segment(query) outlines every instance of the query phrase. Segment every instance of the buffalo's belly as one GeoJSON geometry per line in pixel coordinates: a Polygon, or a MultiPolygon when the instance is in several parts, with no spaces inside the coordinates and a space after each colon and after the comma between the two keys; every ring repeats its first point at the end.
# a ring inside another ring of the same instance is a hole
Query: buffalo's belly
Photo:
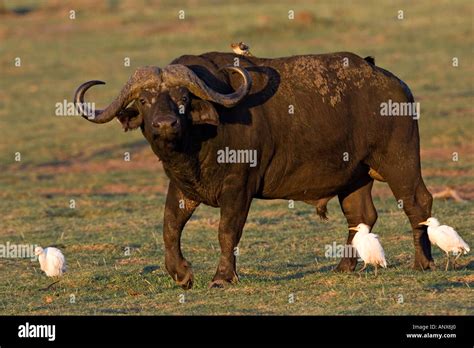
{"type": "Polygon", "coordinates": [[[337,194],[353,180],[354,172],[354,168],[338,169],[333,169],[326,167],[322,167],[317,163],[312,163],[294,168],[286,169],[286,171],[270,170],[265,176],[260,198],[271,199],[314,200],[322,199],[337,194]]]}

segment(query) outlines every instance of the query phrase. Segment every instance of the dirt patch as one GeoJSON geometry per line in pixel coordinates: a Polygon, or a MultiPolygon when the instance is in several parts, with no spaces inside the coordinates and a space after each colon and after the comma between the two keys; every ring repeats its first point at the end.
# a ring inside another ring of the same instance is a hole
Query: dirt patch
{"type": "Polygon", "coordinates": [[[131,155],[130,161],[126,161],[123,159],[109,159],[100,161],[94,160],[88,160],[79,158],[71,160],[50,162],[32,167],[22,168],[31,170],[39,174],[43,174],[85,173],[106,173],[112,171],[126,171],[144,169],[152,171],[162,171],[162,166],[157,157],[147,148],[135,150],[131,155]]]}
{"type": "MultiPolygon", "coordinates": [[[[474,184],[466,184],[462,185],[449,186],[454,189],[455,189],[461,198],[465,200],[474,200],[474,184]]],[[[394,197],[388,185],[378,185],[374,187],[372,192],[372,196],[381,198],[394,197]]],[[[432,185],[427,188],[432,194],[440,192],[446,189],[448,187],[445,185],[432,185]]]]}
{"type": "MultiPolygon", "coordinates": [[[[111,159],[100,160],[97,156],[101,156],[110,152],[121,152],[115,150],[107,149],[103,149],[96,153],[86,156],[81,154],[75,158],[68,160],[57,160],[37,165],[26,165],[21,168],[22,171],[28,171],[36,174],[37,180],[53,180],[57,175],[68,174],[77,174],[81,175],[94,174],[102,174],[106,175],[112,172],[131,172],[139,170],[145,170],[151,173],[161,173],[158,175],[163,175],[163,169],[159,160],[148,147],[136,147],[131,153],[131,157],[130,161],[126,161],[120,157],[111,159]]],[[[157,180],[150,185],[128,185],[119,183],[107,184],[98,188],[85,186],[86,187],[57,187],[39,188],[35,191],[46,198],[52,198],[56,196],[70,195],[124,195],[134,193],[149,193],[154,194],[158,193],[162,194],[167,192],[167,181],[157,180]]],[[[18,168],[11,167],[7,170],[18,171],[18,168]]]]}
{"type": "MultiPolygon", "coordinates": [[[[465,184],[463,185],[449,186],[454,189],[462,199],[467,200],[473,200],[474,198],[474,184],[465,184]]],[[[429,186],[428,189],[432,194],[440,192],[446,189],[448,187],[446,186],[429,186]]]]}
{"type": "Polygon", "coordinates": [[[455,277],[448,279],[453,282],[457,282],[466,283],[470,285],[474,285],[474,275],[465,275],[467,276],[455,277]]]}
{"type": "Polygon", "coordinates": [[[454,177],[467,176],[474,176],[474,171],[470,169],[459,169],[437,168],[426,168],[428,169],[423,169],[422,172],[423,176],[438,176],[450,178],[454,177]]]}
{"type": "Polygon", "coordinates": [[[304,26],[309,26],[316,22],[316,18],[313,13],[312,13],[308,11],[297,11],[295,15],[295,22],[296,22],[304,26]]]}
{"type": "Polygon", "coordinates": [[[134,193],[163,194],[167,193],[167,186],[162,184],[141,186],[118,184],[108,184],[99,189],[91,188],[70,188],[72,189],[57,188],[39,189],[35,191],[46,198],[52,198],[56,196],[69,196],[92,195],[112,196],[115,195],[126,195],[134,193]]]}
{"type": "Polygon", "coordinates": [[[422,148],[420,152],[421,152],[421,158],[425,160],[427,159],[440,160],[447,160],[452,161],[453,156],[453,152],[457,152],[459,154],[459,158],[462,159],[463,157],[468,158],[473,158],[474,150],[474,146],[470,144],[464,144],[466,145],[451,147],[453,148],[422,148]]]}

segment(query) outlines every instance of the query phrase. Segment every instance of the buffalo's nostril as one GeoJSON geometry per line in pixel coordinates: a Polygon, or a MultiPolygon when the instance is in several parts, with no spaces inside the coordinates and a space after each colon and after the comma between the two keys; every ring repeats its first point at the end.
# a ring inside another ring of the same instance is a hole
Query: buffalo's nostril
{"type": "Polygon", "coordinates": [[[177,128],[179,124],[179,121],[176,119],[170,119],[172,118],[168,119],[156,120],[152,122],[152,126],[156,128],[161,129],[177,128]]]}

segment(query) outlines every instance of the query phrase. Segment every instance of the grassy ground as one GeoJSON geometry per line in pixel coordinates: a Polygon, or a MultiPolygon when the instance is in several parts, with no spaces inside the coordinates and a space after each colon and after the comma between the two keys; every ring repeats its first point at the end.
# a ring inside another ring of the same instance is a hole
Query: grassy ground
{"type": "MultiPolygon", "coordinates": [[[[75,117],[54,117],[55,104],[71,97],[78,84],[90,79],[107,80],[107,86],[93,91],[90,98],[103,105],[112,99],[136,67],[148,64],[163,66],[181,54],[196,54],[213,50],[228,51],[230,41],[249,41],[255,55],[271,57],[345,50],[376,57],[377,64],[394,72],[409,84],[421,106],[420,132],[422,137],[423,175],[432,193],[449,186],[455,188],[467,202],[434,201],[434,215],[458,230],[472,247],[474,243],[473,222],[473,68],[473,5],[471,1],[446,1],[388,2],[281,1],[276,3],[247,1],[225,6],[217,2],[131,1],[84,1],[80,5],[57,1],[5,1],[7,9],[29,13],[0,15],[0,130],[0,243],[31,243],[60,246],[67,258],[70,272],[48,291],[40,290],[52,282],[39,270],[39,265],[25,259],[0,259],[0,314],[388,314],[474,314],[474,256],[462,257],[460,270],[421,272],[411,270],[414,249],[407,219],[384,184],[376,184],[373,196],[380,217],[374,231],[380,235],[391,265],[376,278],[371,273],[359,275],[331,273],[339,259],[324,257],[325,245],[346,241],[346,223],[335,199],[329,204],[330,222],[320,222],[311,207],[299,202],[290,210],[286,201],[254,201],[241,243],[238,261],[241,284],[224,290],[207,290],[207,285],[216,269],[219,253],[217,238],[218,210],[201,206],[187,225],[183,239],[183,252],[192,263],[196,277],[194,289],[185,293],[167,276],[163,263],[162,220],[167,178],[139,132],[123,134],[116,123],[96,126],[75,117]],[[296,11],[296,19],[288,21],[288,10],[296,11]],[[186,20],[178,20],[178,10],[185,10],[186,20]],[[124,57],[131,57],[131,67],[123,67],[124,57]],[[395,19],[399,9],[404,9],[404,20],[395,19]],[[459,57],[459,68],[452,67],[452,57],[459,57]],[[131,152],[131,162],[123,161],[124,152],[131,152]],[[69,19],[69,10],[76,10],[76,20],[69,19]],[[14,67],[15,57],[21,57],[21,67],[14,67]],[[14,162],[15,152],[21,152],[21,162],[14,162]],[[70,199],[76,200],[76,209],[69,209],[70,199]],[[459,161],[452,161],[453,152],[459,153],[459,161]]],[[[443,265],[443,252],[433,249],[437,264],[443,265]]]]}

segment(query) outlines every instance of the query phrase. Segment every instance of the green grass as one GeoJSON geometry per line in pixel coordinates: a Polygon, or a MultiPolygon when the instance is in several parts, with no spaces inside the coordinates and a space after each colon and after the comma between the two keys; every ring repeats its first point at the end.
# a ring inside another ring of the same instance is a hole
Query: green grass
{"type": "Polygon", "coordinates": [[[98,127],[76,117],[54,117],[55,103],[71,98],[76,86],[88,79],[107,80],[107,86],[92,91],[90,97],[102,106],[112,99],[136,67],[153,64],[163,66],[179,55],[228,50],[229,42],[243,40],[250,43],[255,55],[271,57],[345,50],[376,57],[376,62],[406,80],[421,105],[421,130],[424,180],[433,192],[451,185],[468,201],[464,203],[436,200],[432,211],[444,223],[454,226],[470,245],[474,245],[473,216],[473,65],[472,1],[415,2],[343,1],[258,2],[248,1],[226,6],[214,1],[201,2],[143,1],[142,5],[120,0],[116,10],[109,10],[109,2],[56,5],[52,2],[6,1],[7,9],[32,6],[34,10],[23,16],[5,15],[0,20],[0,174],[0,243],[35,243],[43,246],[58,245],[66,255],[70,271],[49,291],[40,290],[52,282],[42,274],[36,261],[0,258],[0,314],[323,314],[327,315],[362,314],[474,314],[474,256],[461,257],[461,270],[444,272],[444,254],[437,248],[432,249],[440,270],[420,273],[411,269],[414,251],[409,223],[385,185],[377,182],[373,195],[380,216],[375,228],[385,248],[389,265],[376,279],[372,274],[337,274],[331,271],[339,260],[324,257],[325,244],[343,243],[347,237],[346,223],[336,200],[329,202],[329,222],[320,222],[312,207],[298,202],[292,210],[285,201],[254,201],[239,249],[238,267],[241,283],[221,291],[206,288],[216,269],[220,250],[217,239],[218,210],[201,205],[186,227],[183,238],[183,253],[192,262],[195,275],[194,289],[186,292],[176,287],[164,268],[162,220],[167,178],[139,132],[123,133],[115,122],[98,127]],[[289,9],[313,14],[310,21],[286,19],[289,9]],[[396,20],[397,10],[405,9],[405,21],[396,20]],[[177,11],[186,10],[186,21],[177,20],[177,11]],[[76,20],[68,20],[68,10],[77,9],[76,20]],[[454,55],[461,60],[458,69],[450,65],[454,55]],[[22,58],[22,68],[13,67],[14,57],[22,58]],[[123,57],[131,57],[132,67],[123,67],[123,57]],[[122,161],[126,150],[132,154],[132,162],[122,161]],[[14,162],[15,152],[21,152],[22,162],[14,162]],[[452,152],[459,152],[459,161],[452,162],[452,152]],[[76,200],[76,209],[69,209],[69,200],[76,200]],[[124,255],[125,247],[131,247],[131,256],[124,255]],[[295,295],[295,303],[288,303],[289,294],[295,295]],[[185,293],[185,303],[179,303],[179,296],[185,293]]]}

